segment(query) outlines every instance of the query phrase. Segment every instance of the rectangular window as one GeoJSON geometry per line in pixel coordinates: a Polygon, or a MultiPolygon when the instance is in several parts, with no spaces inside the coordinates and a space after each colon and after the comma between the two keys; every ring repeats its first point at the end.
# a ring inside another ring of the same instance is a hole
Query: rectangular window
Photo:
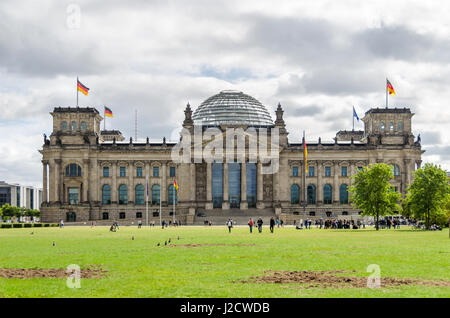
{"type": "Polygon", "coordinates": [[[125,177],[126,175],[126,167],[120,167],[120,177],[125,177]]]}
{"type": "Polygon", "coordinates": [[[325,175],[326,177],[330,177],[331,175],[331,167],[329,166],[325,166],[325,175]]]}
{"type": "Polygon", "coordinates": [[[170,177],[175,177],[176,172],[176,168],[172,166],[170,168],[170,177]]]}
{"type": "Polygon", "coordinates": [[[142,218],[142,212],[136,212],[136,218],[142,218]]]}
{"type": "Polygon", "coordinates": [[[109,177],[109,167],[103,167],[103,177],[109,177]]]}
{"type": "Polygon", "coordinates": [[[298,175],[298,168],[299,167],[295,166],[293,167],[292,168],[292,176],[297,177],[298,175]]]}
{"type": "Polygon", "coordinates": [[[79,194],[78,188],[68,188],[69,200],[69,204],[73,205],[74,204],[78,204],[78,200],[79,194]]]}
{"type": "Polygon", "coordinates": [[[341,176],[346,177],[347,177],[347,167],[343,166],[345,167],[341,167],[341,176]]]}
{"type": "Polygon", "coordinates": [[[136,170],[136,176],[138,177],[142,177],[143,175],[143,168],[141,167],[137,167],[136,170]]]}
{"type": "Polygon", "coordinates": [[[153,167],[153,177],[159,177],[159,167],[153,167]]]}
{"type": "Polygon", "coordinates": [[[308,167],[308,176],[313,177],[315,175],[314,171],[314,167],[308,167]]]}

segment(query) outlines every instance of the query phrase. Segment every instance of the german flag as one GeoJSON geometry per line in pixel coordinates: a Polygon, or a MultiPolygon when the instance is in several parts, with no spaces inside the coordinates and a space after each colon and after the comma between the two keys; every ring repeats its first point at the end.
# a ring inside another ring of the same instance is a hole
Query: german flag
{"type": "Polygon", "coordinates": [[[105,110],[104,109],[104,114],[105,116],[113,118],[113,114],[111,110],[112,109],[107,108],[109,107],[104,106],[105,110]]]}
{"type": "Polygon", "coordinates": [[[179,188],[177,183],[175,179],[174,181],[174,186],[176,189],[178,195],[179,188]]]}
{"type": "Polygon", "coordinates": [[[307,148],[305,139],[303,140],[304,146],[304,153],[305,169],[305,173],[309,172],[308,171],[307,160],[307,148]]]}
{"type": "Polygon", "coordinates": [[[393,87],[391,83],[390,83],[388,79],[386,79],[387,81],[387,90],[389,93],[389,95],[391,95],[395,96],[395,92],[393,87]]]}
{"type": "Polygon", "coordinates": [[[78,91],[82,92],[84,95],[88,95],[89,89],[89,88],[82,84],[78,79],[77,77],[77,87],[78,91]]]}

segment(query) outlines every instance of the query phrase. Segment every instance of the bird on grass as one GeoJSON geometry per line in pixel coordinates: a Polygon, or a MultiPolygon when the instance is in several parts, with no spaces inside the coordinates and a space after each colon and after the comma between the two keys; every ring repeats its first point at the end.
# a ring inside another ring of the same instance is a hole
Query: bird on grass
{"type": "Polygon", "coordinates": [[[169,237],[168,243],[171,243],[171,239],[169,237]]]}
{"type": "Polygon", "coordinates": [[[56,244],[54,240],[53,242],[53,246],[56,246],[56,244]]]}
{"type": "Polygon", "coordinates": [[[29,233],[32,235],[35,233],[33,232],[29,233]]]}
{"type": "Polygon", "coordinates": [[[177,239],[180,240],[180,239],[179,235],[177,239]]]}
{"type": "Polygon", "coordinates": [[[132,236],[132,240],[134,240],[134,236],[132,236]]]}
{"type": "Polygon", "coordinates": [[[157,243],[157,246],[160,246],[160,243],[157,243]]]}
{"type": "Polygon", "coordinates": [[[165,241],[165,246],[167,246],[167,241],[165,241]]]}

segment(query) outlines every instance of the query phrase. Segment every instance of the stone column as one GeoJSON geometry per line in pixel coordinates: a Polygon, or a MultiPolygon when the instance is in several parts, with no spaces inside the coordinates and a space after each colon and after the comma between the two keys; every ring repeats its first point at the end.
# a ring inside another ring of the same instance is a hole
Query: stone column
{"type": "Polygon", "coordinates": [[[334,164],[334,173],[333,192],[333,203],[335,204],[339,204],[339,165],[337,161],[335,161],[334,164]]]}
{"type": "Polygon", "coordinates": [[[135,194],[134,177],[135,172],[136,174],[135,167],[130,161],[128,172],[128,184],[129,189],[128,194],[128,202],[132,202],[135,203],[135,194]]]}
{"type": "Polygon", "coordinates": [[[323,191],[322,176],[323,172],[322,165],[322,161],[318,160],[317,163],[317,193],[316,204],[319,205],[323,204],[323,191]]]}
{"type": "Polygon", "coordinates": [[[229,202],[228,183],[228,164],[229,163],[225,162],[223,164],[223,198],[222,209],[226,210],[229,209],[229,202]]]}
{"type": "MultiPolygon", "coordinates": [[[[45,203],[46,203],[48,199],[47,198],[47,169],[48,161],[44,160],[42,160],[43,166],[43,197],[42,202],[45,203]]],[[[17,206],[20,206],[20,202],[19,203],[18,201],[17,206]]]]}
{"type": "Polygon", "coordinates": [[[61,159],[54,159],[55,166],[54,164],[55,172],[55,176],[54,174],[55,180],[55,191],[54,198],[56,202],[60,202],[60,203],[64,201],[63,198],[62,192],[63,192],[61,181],[61,171],[60,173],[61,167],[61,159]]]}
{"type": "Polygon", "coordinates": [[[168,203],[168,199],[167,194],[168,196],[167,181],[167,162],[164,161],[162,164],[162,168],[161,185],[160,189],[161,191],[160,195],[162,195],[162,203],[163,205],[167,205],[168,203]]]}
{"type": "Polygon", "coordinates": [[[196,168],[195,163],[191,163],[190,166],[190,199],[192,205],[196,200],[196,168]]]}
{"type": "Polygon", "coordinates": [[[213,209],[212,196],[212,164],[208,162],[207,164],[207,168],[206,189],[206,199],[207,201],[205,207],[207,210],[213,209]]]}
{"type": "Polygon", "coordinates": [[[406,179],[406,183],[405,188],[411,184],[411,171],[410,167],[411,159],[404,159],[405,175],[406,179]]]}
{"type": "Polygon", "coordinates": [[[82,201],[80,197],[80,202],[88,202],[89,200],[88,196],[89,190],[89,183],[88,179],[89,175],[89,166],[90,160],[88,159],[84,159],[83,162],[83,169],[82,174],[83,182],[83,186],[82,201]]]}
{"type": "Polygon", "coordinates": [[[112,197],[111,199],[112,203],[118,204],[118,195],[117,176],[117,163],[118,162],[114,161],[112,163],[112,172],[111,170],[112,176],[112,197]]]}
{"type": "Polygon", "coordinates": [[[244,159],[244,162],[241,163],[241,196],[240,209],[242,210],[246,210],[248,209],[247,194],[247,188],[246,169],[246,163],[244,159]]]}
{"type": "Polygon", "coordinates": [[[262,162],[259,160],[258,159],[257,166],[257,203],[256,205],[258,209],[262,209],[264,208],[263,195],[263,183],[262,166],[262,162]]]}

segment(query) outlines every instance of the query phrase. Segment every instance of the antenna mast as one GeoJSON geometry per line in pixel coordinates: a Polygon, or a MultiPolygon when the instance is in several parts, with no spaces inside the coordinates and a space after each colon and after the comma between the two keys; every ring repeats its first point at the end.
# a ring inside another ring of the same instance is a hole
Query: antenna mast
{"type": "Polygon", "coordinates": [[[137,108],[135,111],[135,141],[137,141],[138,127],[137,129],[138,124],[137,117],[137,108]]]}

